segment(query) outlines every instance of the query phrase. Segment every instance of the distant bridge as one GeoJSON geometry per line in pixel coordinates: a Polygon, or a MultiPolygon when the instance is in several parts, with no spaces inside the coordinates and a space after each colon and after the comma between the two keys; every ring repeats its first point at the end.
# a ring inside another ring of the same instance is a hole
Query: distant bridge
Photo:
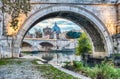
{"type": "MultiPolygon", "coordinates": [[[[41,51],[45,50],[45,47],[44,47],[40,44],[44,42],[45,43],[49,43],[54,46],[48,47],[51,49],[56,50],[54,49],[58,49],[62,50],[63,48],[67,48],[71,49],[75,48],[75,46],[77,42],[78,41],[71,40],[67,40],[69,39],[65,40],[59,39],[60,40],[54,39],[49,39],[35,38],[26,38],[23,40],[22,47],[22,51],[41,51]]],[[[47,48],[47,45],[46,46],[47,48]]]]}

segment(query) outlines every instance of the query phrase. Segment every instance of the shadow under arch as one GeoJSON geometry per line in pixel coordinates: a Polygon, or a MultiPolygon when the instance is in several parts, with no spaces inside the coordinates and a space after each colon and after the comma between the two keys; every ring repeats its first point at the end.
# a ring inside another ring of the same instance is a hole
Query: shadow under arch
{"type": "Polygon", "coordinates": [[[102,55],[103,54],[107,55],[107,56],[111,54],[112,52],[113,54],[113,48],[111,38],[109,35],[109,34],[105,26],[101,20],[96,17],[98,16],[96,16],[92,13],[85,9],[81,7],[68,5],[56,5],[54,6],[50,6],[39,10],[33,14],[29,17],[27,19],[22,26],[22,28],[21,28],[16,36],[16,39],[14,47],[17,48],[13,51],[17,54],[18,54],[20,53],[16,50],[19,50],[21,46],[21,43],[25,35],[28,31],[30,29],[37,23],[41,21],[49,18],[58,17],[71,20],[72,21],[80,26],[86,30],[86,31],[89,35],[92,41],[94,47],[94,51],[97,55],[97,53],[102,55]]]}
{"type": "Polygon", "coordinates": [[[52,43],[46,42],[41,42],[40,45],[44,47],[45,46],[49,47],[53,47],[54,45],[52,43]]]}
{"type": "Polygon", "coordinates": [[[23,41],[21,45],[23,46],[21,47],[32,47],[32,45],[28,43],[23,41]]]}

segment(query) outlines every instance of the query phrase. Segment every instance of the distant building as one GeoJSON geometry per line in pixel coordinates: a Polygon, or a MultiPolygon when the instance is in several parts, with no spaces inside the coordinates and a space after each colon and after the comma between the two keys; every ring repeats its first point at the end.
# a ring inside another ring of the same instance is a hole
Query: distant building
{"type": "Polygon", "coordinates": [[[53,27],[54,28],[47,27],[43,29],[43,34],[45,38],[54,39],[59,39],[59,35],[61,32],[61,31],[58,25],[57,24],[56,22],[53,27]]]}
{"type": "Polygon", "coordinates": [[[32,35],[29,31],[25,36],[25,38],[33,38],[33,33],[32,35]]]}
{"type": "MultiPolygon", "coordinates": [[[[66,32],[62,32],[61,34],[61,29],[60,28],[57,24],[56,22],[52,28],[51,28],[47,26],[48,27],[43,28],[43,32],[42,33],[41,29],[36,29],[38,28],[33,29],[36,31],[33,33],[28,32],[25,37],[26,38],[38,38],[51,39],[56,39],[67,40],[66,36],[67,30],[66,32]]],[[[72,30],[70,31],[83,32],[82,30],[81,30],[72,30]]]]}
{"type": "Polygon", "coordinates": [[[59,34],[61,33],[61,29],[59,27],[56,22],[55,23],[52,29],[53,35],[54,33],[54,38],[59,39],[59,34]]]}
{"type": "Polygon", "coordinates": [[[49,39],[53,39],[53,33],[51,28],[47,27],[43,29],[43,37],[48,37],[49,39]]]}
{"type": "Polygon", "coordinates": [[[36,28],[35,33],[36,38],[42,38],[42,34],[41,29],[37,29],[36,28]]]}

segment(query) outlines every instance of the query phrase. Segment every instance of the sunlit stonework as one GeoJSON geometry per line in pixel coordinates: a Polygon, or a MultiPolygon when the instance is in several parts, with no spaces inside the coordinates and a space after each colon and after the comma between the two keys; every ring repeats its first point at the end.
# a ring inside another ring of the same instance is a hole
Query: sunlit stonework
{"type": "Polygon", "coordinates": [[[120,79],[120,0],[0,0],[0,79],[120,79]]]}
{"type": "MultiPolygon", "coordinates": [[[[0,10],[0,23],[1,29],[0,33],[1,35],[0,37],[2,38],[6,38],[2,35],[8,35],[5,37],[12,36],[14,36],[15,42],[14,47],[17,49],[13,50],[15,53],[16,56],[19,52],[20,54],[20,49],[22,40],[27,31],[31,28],[37,23],[43,20],[54,17],[58,17],[70,20],[82,27],[88,34],[92,43],[94,52],[94,54],[99,56],[100,55],[109,56],[111,53],[116,52],[116,50],[114,50],[114,47],[117,47],[117,52],[119,51],[119,38],[114,37],[115,34],[119,34],[120,32],[120,28],[119,30],[120,24],[120,1],[118,0],[77,0],[58,0],[60,1],[52,0],[31,0],[31,9],[28,13],[26,17],[25,12],[19,15],[18,20],[18,24],[17,28],[15,28],[11,27],[11,23],[10,25],[11,20],[10,16],[6,13],[4,15],[4,23],[3,20],[3,14],[0,10]],[[5,33],[7,34],[4,34],[5,33]]],[[[5,39],[6,40],[2,40],[1,44],[4,44],[9,47],[5,41],[7,40],[5,39]]],[[[9,38],[9,43],[11,43],[11,41],[9,38]]],[[[2,6],[1,2],[0,5],[1,6],[2,6]]],[[[23,7],[23,6],[24,5],[20,6],[23,7]]]]}

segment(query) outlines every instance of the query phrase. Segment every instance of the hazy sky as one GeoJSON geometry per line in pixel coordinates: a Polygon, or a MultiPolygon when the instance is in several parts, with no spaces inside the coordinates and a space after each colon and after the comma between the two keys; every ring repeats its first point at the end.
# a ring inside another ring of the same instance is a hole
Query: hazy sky
{"type": "Polygon", "coordinates": [[[52,28],[52,26],[53,28],[55,21],[60,28],[62,33],[63,32],[71,30],[80,30],[80,27],[71,21],[67,20],[68,19],[56,18],[52,18],[50,19],[49,19],[42,21],[37,24],[28,32],[33,33],[34,33],[34,29],[36,28],[37,29],[41,29],[42,32],[42,29],[48,26],[48,27],[52,28]]]}

